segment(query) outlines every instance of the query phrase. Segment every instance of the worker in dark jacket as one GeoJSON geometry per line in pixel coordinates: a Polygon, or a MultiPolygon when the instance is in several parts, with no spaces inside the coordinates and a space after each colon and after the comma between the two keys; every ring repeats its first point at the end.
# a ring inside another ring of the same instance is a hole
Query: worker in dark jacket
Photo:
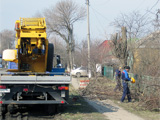
{"type": "Polygon", "coordinates": [[[114,90],[115,92],[118,88],[120,92],[121,90],[121,67],[118,67],[120,68],[115,71],[115,76],[117,84],[114,90]]]}
{"type": "Polygon", "coordinates": [[[124,71],[122,73],[123,89],[123,94],[121,100],[121,102],[125,102],[124,101],[127,94],[128,102],[132,102],[131,101],[130,91],[128,86],[128,82],[131,81],[131,78],[129,78],[128,73],[130,69],[130,67],[128,66],[126,66],[124,71]]]}

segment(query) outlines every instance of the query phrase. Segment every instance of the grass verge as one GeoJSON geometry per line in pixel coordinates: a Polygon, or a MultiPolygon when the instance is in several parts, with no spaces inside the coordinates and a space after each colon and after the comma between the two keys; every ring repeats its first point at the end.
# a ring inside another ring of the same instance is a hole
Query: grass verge
{"type": "MultiPolygon", "coordinates": [[[[118,89],[115,93],[114,89],[116,85],[116,82],[114,80],[110,80],[102,77],[103,78],[96,79],[98,80],[93,79],[84,91],[82,91],[82,95],[87,96],[94,99],[103,100],[109,99],[113,101],[118,105],[122,107],[126,110],[139,116],[145,119],[146,120],[160,120],[160,113],[157,111],[152,111],[144,110],[143,106],[140,105],[140,102],[136,101],[133,99],[131,99],[135,101],[131,103],[126,102],[127,100],[122,104],[119,104],[120,100],[122,96],[122,91],[118,91],[118,89]]],[[[132,90],[131,88],[131,92],[133,92],[132,90]]]]}
{"type": "Polygon", "coordinates": [[[160,120],[160,113],[153,111],[143,110],[139,107],[137,107],[138,102],[133,102],[131,103],[125,102],[121,104],[119,104],[119,101],[115,100],[114,99],[114,103],[120,106],[121,107],[122,107],[126,110],[137,115],[138,116],[139,116],[145,119],[146,120],[160,120]]]}
{"type": "Polygon", "coordinates": [[[61,114],[56,115],[54,119],[59,120],[107,120],[106,116],[105,116],[102,114],[98,112],[83,99],[83,97],[81,97],[77,91],[71,86],[70,87],[70,97],[68,103],[69,101],[69,105],[67,105],[63,108],[63,112],[59,113],[61,114]]]}

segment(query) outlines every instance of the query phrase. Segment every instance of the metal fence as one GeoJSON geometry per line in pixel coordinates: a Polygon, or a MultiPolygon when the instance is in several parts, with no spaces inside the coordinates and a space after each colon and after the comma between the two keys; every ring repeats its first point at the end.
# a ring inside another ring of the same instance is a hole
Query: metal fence
{"type": "Polygon", "coordinates": [[[113,67],[108,66],[104,66],[104,76],[112,80],[114,77],[114,71],[113,67]]]}
{"type": "MultiPolygon", "coordinates": [[[[141,91],[141,92],[146,94],[150,94],[151,90],[152,92],[154,91],[153,87],[150,86],[160,85],[160,77],[155,77],[143,75],[133,74],[134,73],[129,73],[129,77],[134,77],[136,79],[136,83],[134,84],[130,84],[131,89],[137,90],[141,91]]],[[[103,72],[105,73],[103,73],[105,77],[110,78],[108,79],[114,80],[115,77],[113,76],[115,76],[114,73],[115,72],[113,67],[108,66],[104,66],[104,70],[103,72]]]]}
{"type": "Polygon", "coordinates": [[[143,75],[136,75],[132,73],[129,73],[130,78],[131,77],[134,77],[136,79],[136,83],[134,84],[130,84],[131,88],[137,90],[141,91],[142,93],[147,95],[153,93],[154,90],[156,93],[155,89],[156,91],[156,86],[159,85],[160,85],[160,77],[155,77],[143,75]]]}

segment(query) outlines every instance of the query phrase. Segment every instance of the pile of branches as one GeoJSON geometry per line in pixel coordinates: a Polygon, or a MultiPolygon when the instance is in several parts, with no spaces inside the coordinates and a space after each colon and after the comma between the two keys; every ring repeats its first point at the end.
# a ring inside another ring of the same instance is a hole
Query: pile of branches
{"type": "Polygon", "coordinates": [[[89,84],[86,88],[86,89],[81,90],[81,95],[87,97],[89,97],[91,99],[97,99],[101,100],[112,99],[116,99],[120,100],[120,99],[122,92],[116,92],[114,91],[115,85],[116,85],[114,81],[112,81],[104,77],[105,78],[100,77],[102,78],[92,79],[91,79],[89,84]]]}
{"type": "Polygon", "coordinates": [[[146,94],[145,91],[139,98],[139,103],[138,105],[143,107],[145,110],[149,110],[153,111],[154,110],[159,111],[160,109],[160,85],[148,85],[150,86],[146,86],[146,92],[147,90],[146,94]]]}
{"type": "MultiPolygon", "coordinates": [[[[142,110],[159,111],[160,109],[160,87],[159,80],[153,80],[149,82],[147,82],[144,80],[137,84],[133,84],[134,88],[131,87],[131,93],[132,99],[133,99],[138,103],[136,107],[135,105],[135,108],[141,108],[142,110]]],[[[115,81],[108,79],[104,77],[105,78],[100,77],[102,78],[95,79],[91,79],[89,84],[86,88],[86,89],[81,90],[80,93],[83,97],[88,97],[91,99],[95,99],[104,100],[109,99],[120,100],[122,96],[122,91],[118,91],[118,89],[115,93],[114,89],[116,85],[115,81]]]]}
{"type": "Polygon", "coordinates": [[[146,79],[142,81],[143,80],[138,80],[141,81],[137,84],[136,85],[135,89],[133,90],[132,88],[132,95],[135,100],[139,101],[137,108],[138,106],[138,108],[141,107],[141,109],[153,111],[153,110],[158,111],[160,110],[160,81],[158,77],[157,79],[147,80],[146,79]]]}

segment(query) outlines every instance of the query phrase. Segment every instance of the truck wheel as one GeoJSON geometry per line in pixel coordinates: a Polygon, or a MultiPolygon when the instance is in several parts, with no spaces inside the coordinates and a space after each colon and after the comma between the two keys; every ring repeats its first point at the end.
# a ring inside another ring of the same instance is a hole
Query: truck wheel
{"type": "Polygon", "coordinates": [[[48,46],[48,50],[47,63],[47,71],[51,72],[53,65],[53,61],[54,49],[54,45],[51,43],[49,43],[48,46]]]}
{"type": "Polygon", "coordinates": [[[4,105],[0,104],[0,120],[3,120],[5,114],[7,110],[6,105],[4,105]]]}
{"type": "Polygon", "coordinates": [[[1,103],[0,105],[0,120],[4,119],[3,118],[2,105],[1,103]]]}
{"type": "Polygon", "coordinates": [[[82,74],[78,72],[77,74],[76,72],[76,76],[79,78],[81,75],[82,74]]]}
{"type": "Polygon", "coordinates": [[[45,110],[47,110],[47,114],[52,115],[56,113],[57,111],[57,105],[51,104],[46,105],[47,109],[45,110]]]}

